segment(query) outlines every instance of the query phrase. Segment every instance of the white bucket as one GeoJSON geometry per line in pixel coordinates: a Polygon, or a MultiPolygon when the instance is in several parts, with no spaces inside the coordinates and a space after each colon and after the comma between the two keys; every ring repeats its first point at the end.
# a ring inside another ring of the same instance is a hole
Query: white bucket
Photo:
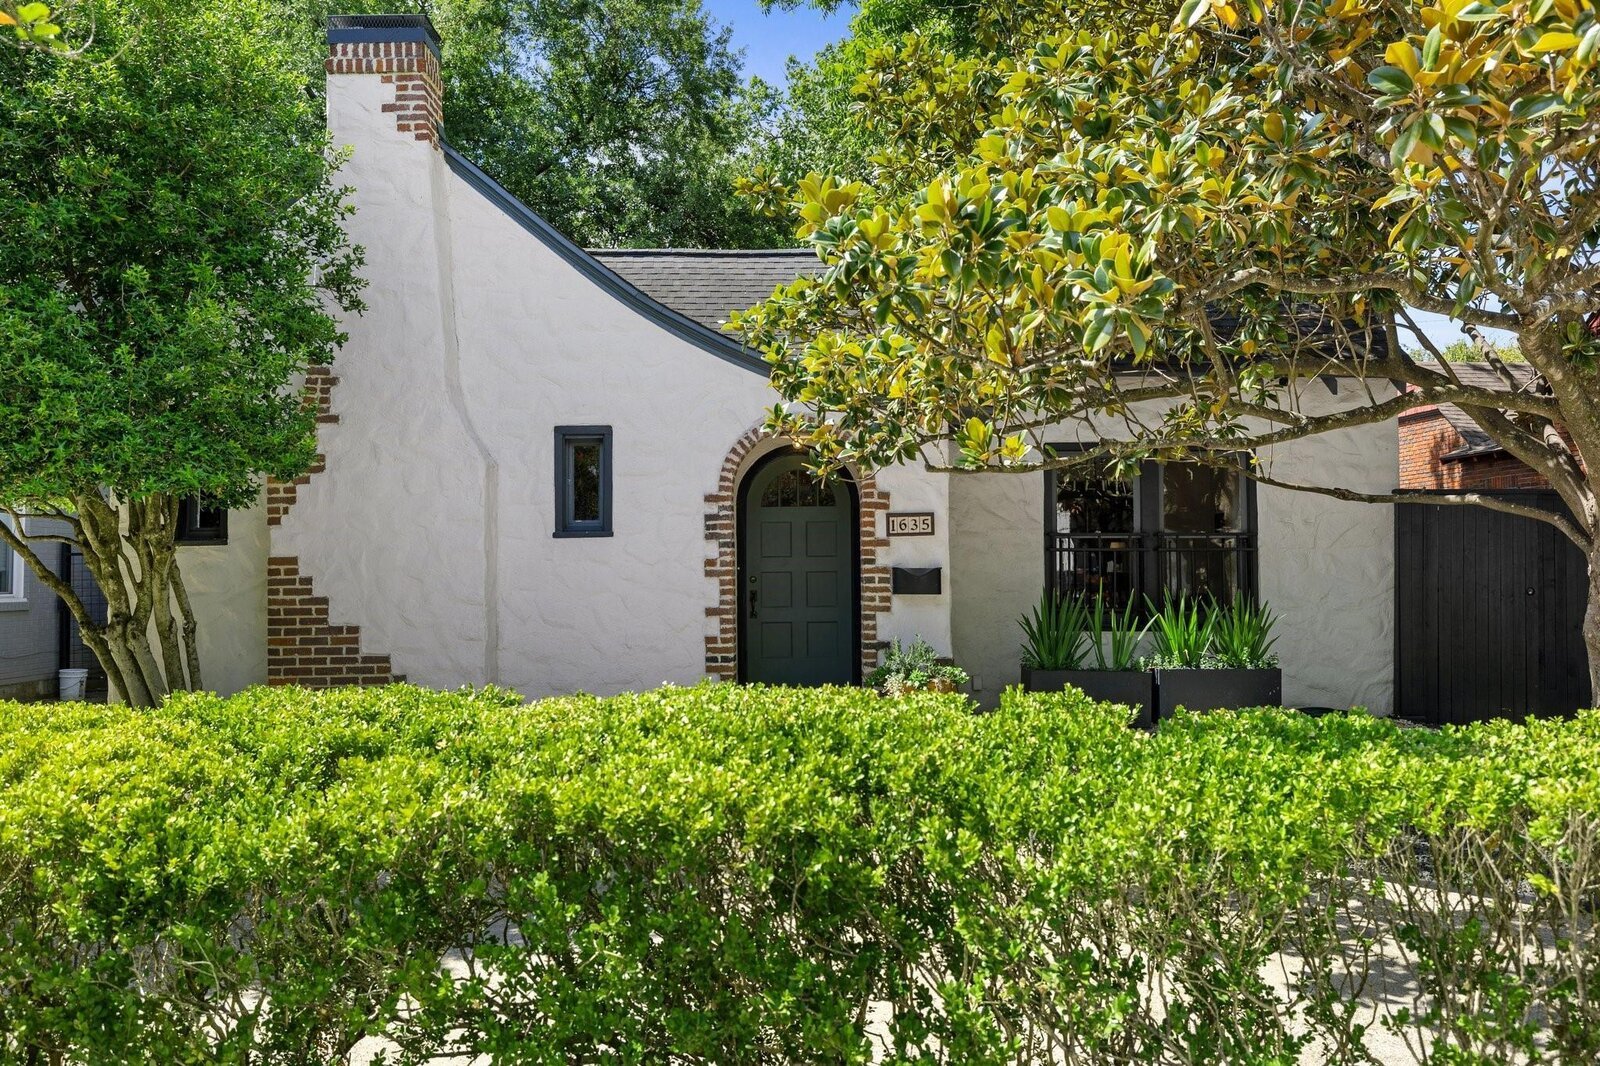
{"type": "Polygon", "coordinates": [[[78,701],[83,699],[89,670],[82,668],[77,669],[62,669],[58,671],[59,691],[59,699],[64,702],[78,701]]]}

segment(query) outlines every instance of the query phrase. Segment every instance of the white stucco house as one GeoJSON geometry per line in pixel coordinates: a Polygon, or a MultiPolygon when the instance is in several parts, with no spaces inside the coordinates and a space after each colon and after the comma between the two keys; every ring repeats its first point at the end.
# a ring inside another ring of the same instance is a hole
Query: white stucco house
{"type": "MultiPolygon", "coordinates": [[[[184,564],[199,612],[207,683],[226,691],[261,682],[331,684],[403,678],[433,687],[498,682],[532,696],[581,690],[602,693],[707,678],[849,683],[873,665],[884,642],[921,636],[971,671],[977,698],[990,702],[1018,678],[1019,620],[1047,585],[1124,597],[1169,588],[1258,595],[1279,614],[1286,703],[1390,708],[1394,657],[1393,520],[1390,509],[1280,491],[1189,468],[1151,466],[1132,483],[1058,483],[1043,474],[949,476],[906,465],[819,486],[784,442],[762,435],[764,414],[776,400],[762,362],[717,325],[816,263],[810,252],[587,251],[575,246],[450,147],[441,126],[437,36],[419,16],[362,16],[331,19],[326,105],[334,141],[353,150],[343,178],[355,189],[351,237],[367,250],[367,312],[346,322],[350,338],[335,366],[311,375],[323,412],[316,469],[293,484],[270,486],[258,508],[231,516],[227,543],[185,550],[184,564]]],[[[1355,429],[1278,448],[1265,458],[1278,475],[1388,492],[1395,484],[1398,446],[1393,425],[1355,429]]],[[[1356,393],[1309,383],[1303,405],[1336,406],[1356,393]]]]}

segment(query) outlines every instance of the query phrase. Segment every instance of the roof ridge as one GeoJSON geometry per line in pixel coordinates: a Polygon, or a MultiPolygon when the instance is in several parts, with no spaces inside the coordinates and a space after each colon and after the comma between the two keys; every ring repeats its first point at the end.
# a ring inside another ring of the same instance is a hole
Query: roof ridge
{"type": "Polygon", "coordinates": [[[724,257],[787,256],[805,255],[814,257],[815,251],[807,248],[753,249],[661,248],[585,248],[589,254],[597,256],[616,256],[661,257],[672,256],[718,258],[724,257]]]}

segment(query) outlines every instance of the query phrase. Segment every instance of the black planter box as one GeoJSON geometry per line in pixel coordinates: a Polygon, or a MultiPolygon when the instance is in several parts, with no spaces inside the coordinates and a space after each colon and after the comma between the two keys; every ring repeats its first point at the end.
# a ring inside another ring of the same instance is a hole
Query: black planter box
{"type": "Polygon", "coordinates": [[[1169,717],[1180,705],[1192,711],[1205,711],[1281,705],[1281,670],[1277,668],[1265,669],[1161,669],[1154,671],[1158,720],[1169,717]]]}
{"type": "Polygon", "coordinates": [[[1058,691],[1069,686],[1081,689],[1091,700],[1128,705],[1136,710],[1134,725],[1147,728],[1152,722],[1153,698],[1153,674],[1148,671],[1079,670],[1069,671],[1045,671],[1022,667],[1022,685],[1029,692],[1058,691]]]}

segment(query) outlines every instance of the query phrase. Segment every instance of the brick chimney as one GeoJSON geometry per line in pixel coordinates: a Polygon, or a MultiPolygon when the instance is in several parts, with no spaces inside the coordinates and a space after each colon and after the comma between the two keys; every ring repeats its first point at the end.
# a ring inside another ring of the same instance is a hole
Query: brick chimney
{"type": "Polygon", "coordinates": [[[377,77],[383,86],[392,86],[392,92],[385,92],[381,112],[392,115],[397,133],[438,147],[442,126],[442,84],[440,74],[440,37],[426,14],[381,14],[377,15],[335,15],[327,18],[328,57],[325,64],[332,94],[335,77],[354,75],[377,77]]]}

